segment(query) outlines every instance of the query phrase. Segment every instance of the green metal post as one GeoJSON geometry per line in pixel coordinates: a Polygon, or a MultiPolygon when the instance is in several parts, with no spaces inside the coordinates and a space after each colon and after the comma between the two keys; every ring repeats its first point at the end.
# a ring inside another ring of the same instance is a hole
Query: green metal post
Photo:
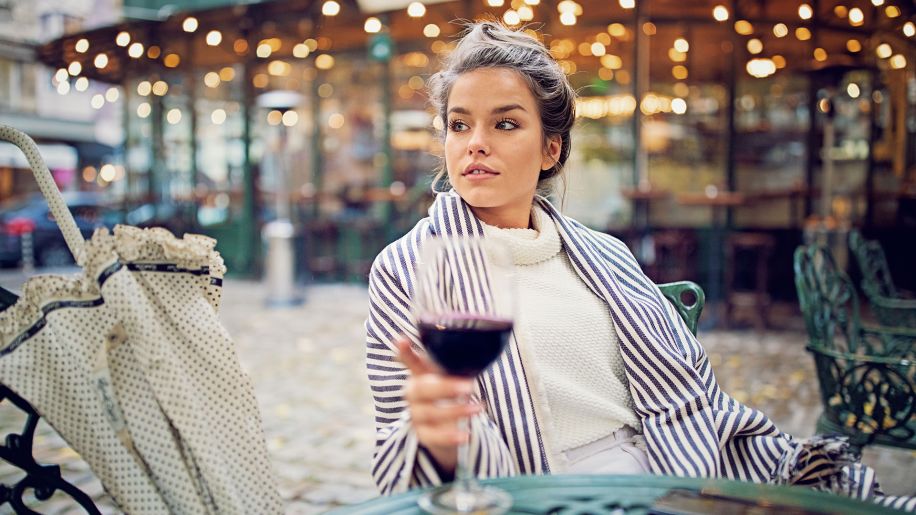
{"type": "Polygon", "coordinates": [[[241,219],[239,223],[240,237],[241,244],[237,247],[241,255],[238,260],[241,273],[252,274],[254,270],[255,255],[259,246],[259,239],[257,234],[255,194],[256,190],[255,180],[251,158],[251,144],[252,136],[251,119],[253,111],[254,94],[252,80],[251,58],[246,58],[243,62],[243,94],[241,112],[243,119],[243,207],[241,219]]]}
{"type": "Polygon", "coordinates": [[[312,205],[312,219],[317,220],[320,215],[320,204],[323,187],[323,164],[321,142],[321,98],[318,93],[320,82],[321,72],[317,72],[310,89],[311,94],[312,132],[310,142],[312,176],[312,180],[315,195],[312,205]]]}
{"type": "MultiPolygon", "coordinates": [[[[194,67],[190,67],[187,72],[188,96],[188,106],[190,118],[190,143],[191,175],[190,179],[192,206],[191,212],[192,220],[197,220],[197,215],[198,205],[196,194],[199,176],[198,158],[198,116],[196,108],[197,94],[197,84],[196,75],[194,67]]],[[[188,62],[194,63],[194,54],[193,35],[188,40],[188,62]]]]}
{"type": "Polygon", "coordinates": [[[163,185],[167,180],[165,171],[163,135],[163,98],[154,94],[151,98],[152,150],[153,156],[152,165],[148,173],[148,189],[149,201],[157,211],[161,197],[163,185]]]}
{"type": "MultiPolygon", "coordinates": [[[[391,85],[392,77],[392,65],[390,59],[382,63],[382,96],[383,118],[383,134],[381,144],[381,148],[384,158],[384,163],[381,170],[380,185],[386,188],[390,187],[394,177],[393,170],[393,154],[391,142],[392,89],[391,85]]],[[[385,201],[381,207],[381,219],[386,232],[392,231],[393,206],[391,201],[385,201]]],[[[390,234],[386,234],[386,239],[390,234]]]]}

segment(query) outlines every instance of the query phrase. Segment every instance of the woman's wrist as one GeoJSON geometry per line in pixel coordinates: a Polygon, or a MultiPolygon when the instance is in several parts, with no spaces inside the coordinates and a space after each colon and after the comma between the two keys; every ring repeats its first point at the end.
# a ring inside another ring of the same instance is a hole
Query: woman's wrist
{"type": "Polygon", "coordinates": [[[427,454],[430,456],[442,482],[453,481],[457,464],[457,446],[428,446],[421,444],[422,448],[426,450],[427,454]]]}

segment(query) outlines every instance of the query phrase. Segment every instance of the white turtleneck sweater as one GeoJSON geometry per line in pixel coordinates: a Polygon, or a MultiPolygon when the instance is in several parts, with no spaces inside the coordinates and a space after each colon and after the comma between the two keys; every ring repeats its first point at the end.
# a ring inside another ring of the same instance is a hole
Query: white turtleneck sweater
{"type": "Polygon", "coordinates": [[[536,229],[502,229],[484,224],[485,236],[506,243],[511,250],[514,261],[518,295],[518,312],[513,330],[525,355],[534,360],[533,364],[526,363],[526,368],[532,368],[541,381],[552,421],[551,442],[555,452],[576,448],[607,436],[625,425],[641,431],[641,426],[633,407],[617,337],[607,305],[592,292],[576,273],[566,253],[561,251],[561,241],[553,220],[539,208],[535,207],[532,216],[536,229]]]}

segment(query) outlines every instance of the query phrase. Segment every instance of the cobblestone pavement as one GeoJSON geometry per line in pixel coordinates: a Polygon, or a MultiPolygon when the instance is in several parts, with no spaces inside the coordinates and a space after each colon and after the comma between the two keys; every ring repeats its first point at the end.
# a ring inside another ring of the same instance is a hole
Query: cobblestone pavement
{"type": "MultiPolygon", "coordinates": [[[[371,399],[363,370],[363,322],[366,310],[366,289],[360,286],[338,285],[316,286],[306,289],[306,304],[295,308],[265,309],[261,284],[232,279],[226,281],[222,315],[226,327],[236,340],[240,360],[252,378],[261,409],[269,451],[279,477],[279,488],[290,514],[320,513],[338,506],[362,501],[377,495],[368,471],[373,442],[371,399]]],[[[701,333],[700,338],[707,349],[721,386],[738,400],[763,409],[786,431],[802,437],[812,434],[820,405],[812,361],[804,350],[804,335],[797,331],[759,333],[717,331],[701,333]]],[[[40,462],[61,464],[65,476],[96,499],[104,513],[117,512],[86,464],[43,422],[37,434],[34,453],[40,462]]],[[[888,493],[912,493],[916,466],[913,452],[888,449],[868,449],[864,461],[877,468],[888,493]]],[[[40,505],[43,513],[79,513],[69,500],[58,495],[40,505]]],[[[0,412],[0,435],[19,422],[7,409],[0,412]]],[[[18,289],[17,274],[0,274],[0,285],[18,289]]],[[[0,481],[7,483],[16,476],[8,465],[0,465],[0,481]]]]}

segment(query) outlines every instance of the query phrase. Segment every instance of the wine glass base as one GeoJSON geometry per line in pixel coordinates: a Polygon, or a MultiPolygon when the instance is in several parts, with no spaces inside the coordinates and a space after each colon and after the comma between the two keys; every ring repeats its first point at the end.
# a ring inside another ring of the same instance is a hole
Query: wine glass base
{"type": "Polygon", "coordinates": [[[458,488],[453,485],[446,485],[421,496],[418,500],[419,507],[424,511],[433,515],[467,514],[492,515],[499,515],[505,513],[512,507],[512,497],[506,492],[497,488],[474,485],[469,489],[458,488]]]}

